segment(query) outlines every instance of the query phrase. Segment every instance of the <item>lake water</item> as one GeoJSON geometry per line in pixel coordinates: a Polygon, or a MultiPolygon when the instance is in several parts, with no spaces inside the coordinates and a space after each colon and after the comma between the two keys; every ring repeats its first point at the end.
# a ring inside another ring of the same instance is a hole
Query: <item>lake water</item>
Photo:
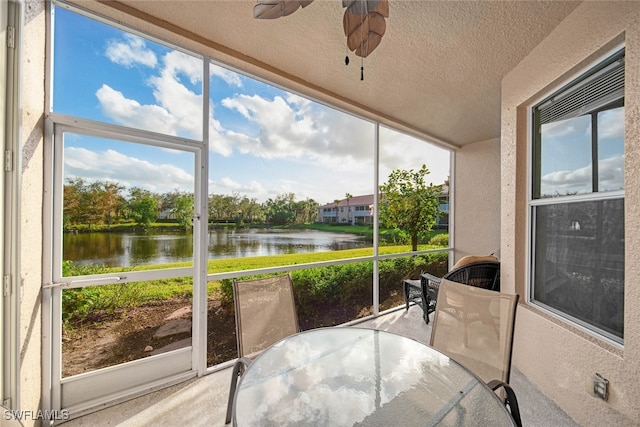
{"type": "MultiPolygon", "coordinates": [[[[191,261],[193,252],[193,235],[178,233],[150,234],[120,233],[92,233],[64,234],[63,239],[64,254],[63,259],[72,261],[77,264],[102,264],[112,267],[127,267],[137,265],[156,264],[191,261]]],[[[364,237],[352,234],[305,230],[249,229],[217,229],[209,231],[208,238],[209,259],[242,257],[342,250],[372,246],[364,237]]]]}

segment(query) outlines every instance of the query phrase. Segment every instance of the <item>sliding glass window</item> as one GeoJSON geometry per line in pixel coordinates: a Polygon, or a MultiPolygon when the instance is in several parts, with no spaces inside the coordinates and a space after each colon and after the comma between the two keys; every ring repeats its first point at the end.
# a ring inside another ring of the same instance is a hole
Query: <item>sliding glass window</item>
{"type": "Polygon", "coordinates": [[[530,202],[532,219],[532,301],[569,320],[616,342],[622,342],[624,335],[624,155],[624,51],[620,51],[587,71],[579,78],[540,103],[533,110],[534,128],[532,198],[530,202]]]}

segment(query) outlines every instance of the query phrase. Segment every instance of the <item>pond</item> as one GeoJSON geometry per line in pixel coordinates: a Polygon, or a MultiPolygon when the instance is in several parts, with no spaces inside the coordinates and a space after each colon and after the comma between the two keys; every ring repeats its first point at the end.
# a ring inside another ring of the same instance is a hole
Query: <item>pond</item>
{"type": "MultiPolygon", "coordinates": [[[[126,267],[138,265],[160,264],[191,261],[193,252],[193,234],[161,232],[163,233],[97,232],[95,233],[65,233],[63,237],[63,259],[72,261],[77,264],[102,264],[112,267],[126,267]]],[[[209,259],[226,258],[331,251],[366,247],[372,245],[364,237],[353,234],[318,231],[314,230],[286,230],[260,228],[256,229],[218,229],[208,230],[208,245],[209,259]]]]}

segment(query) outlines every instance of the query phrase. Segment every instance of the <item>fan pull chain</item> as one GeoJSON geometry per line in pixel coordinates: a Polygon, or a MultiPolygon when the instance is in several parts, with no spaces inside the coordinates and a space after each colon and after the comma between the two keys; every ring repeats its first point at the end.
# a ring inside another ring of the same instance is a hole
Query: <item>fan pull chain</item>
{"type": "MultiPolygon", "coordinates": [[[[360,48],[361,55],[364,55],[364,33],[363,35],[364,29],[364,25],[363,25],[368,13],[368,5],[367,0],[363,0],[363,6],[364,6],[362,11],[364,12],[361,16],[361,23],[360,27],[361,31],[360,48]]],[[[361,73],[360,80],[363,81],[364,79],[364,75],[363,56],[361,56],[361,65],[360,69],[361,73]]]]}

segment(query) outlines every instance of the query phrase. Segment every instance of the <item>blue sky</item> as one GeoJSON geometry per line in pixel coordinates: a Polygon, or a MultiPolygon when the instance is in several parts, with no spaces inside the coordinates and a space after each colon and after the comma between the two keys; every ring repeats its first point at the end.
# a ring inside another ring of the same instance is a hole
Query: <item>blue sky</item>
{"type": "MultiPolygon", "coordinates": [[[[297,200],[312,198],[321,204],[328,203],[349,193],[355,196],[373,193],[373,124],[212,64],[209,77],[211,88],[209,123],[210,145],[209,193],[224,194],[238,193],[262,201],[286,192],[294,192],[297,200]]],[[[60,113],[198,140],[202,139],[202,59],[89,19],[61,8],[55,8],[54,84],[53,111],[60,113]]],[[[194,155],[190,153],[73,135],[65,137],[65,177],[79,176],[89,180],[115,180],[128,187],[143,187],[159,193],[173,190],[193,191],[194,155]]],[[[429,180],[438,185],[449,177],[449,151],[385,128],[380,129],[380,184],[393,169],[419,169],[424,162],[430,170],[429,180]]]]}
{"type": "MultiPolygon", "coordinates": [[[[592,175],[591,138],[592,128],[590,115],[586,115],[553,122],[542,126],[541,191],[542,195],[561,195],[577,193],[588,193],[592,191],[592,175]]],[[[598,157],[599,191],[609,191],[622,189],[624,185],[624,106],[598,113],[598,157]]]]}

